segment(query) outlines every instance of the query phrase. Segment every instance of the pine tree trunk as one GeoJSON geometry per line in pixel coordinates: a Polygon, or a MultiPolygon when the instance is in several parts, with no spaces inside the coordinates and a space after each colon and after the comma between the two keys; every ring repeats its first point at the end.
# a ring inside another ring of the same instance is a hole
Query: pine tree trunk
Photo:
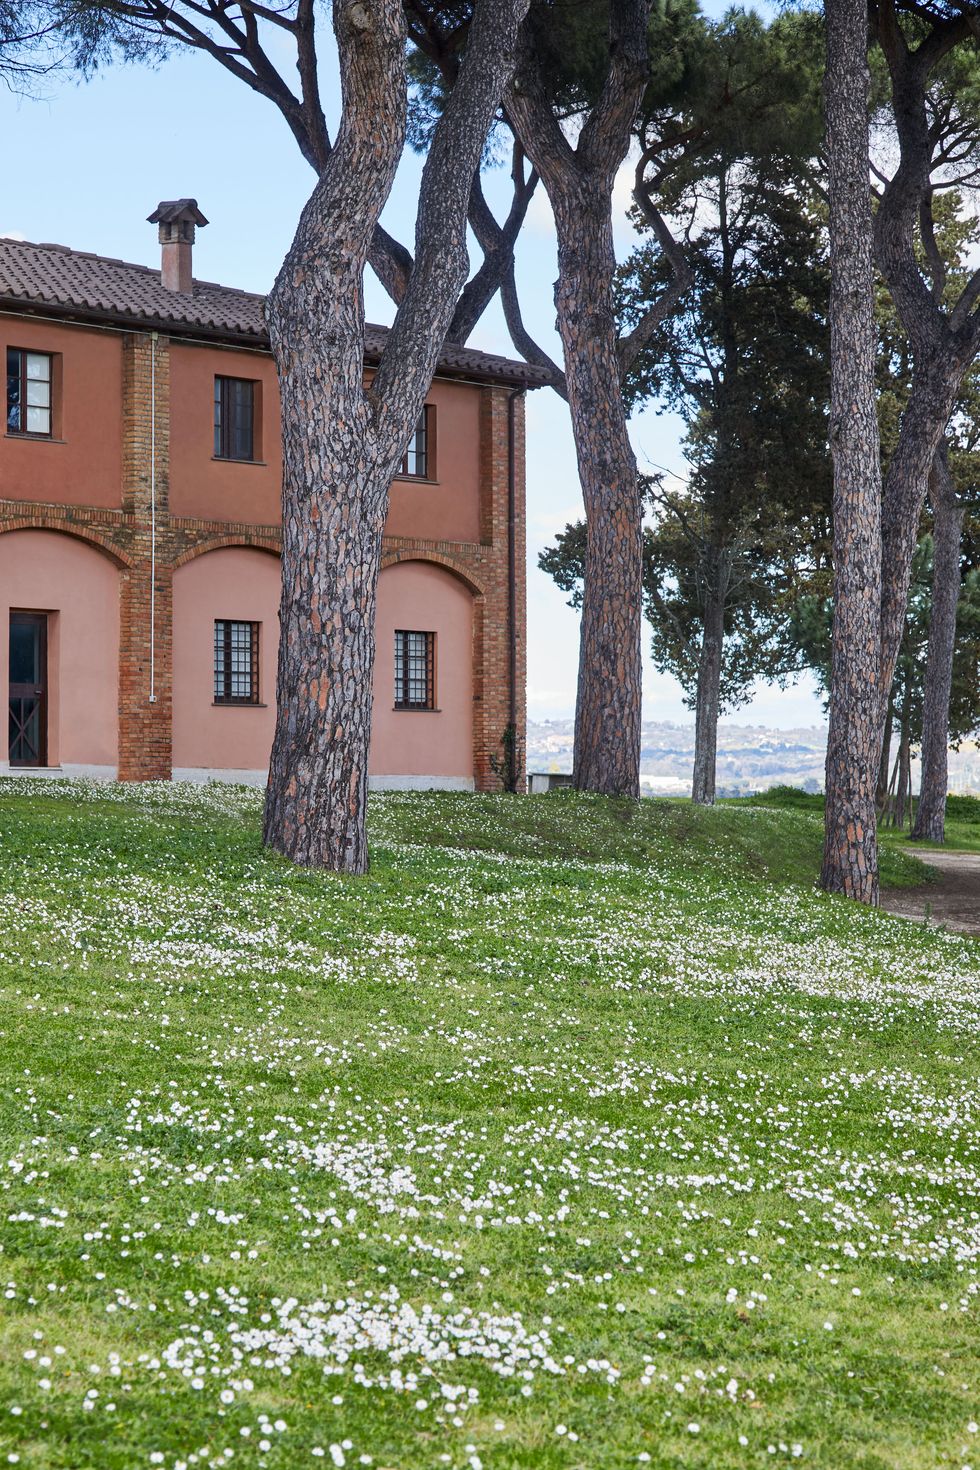
{"type": "Polygon", "coordinates": [[[724,616],[728,582],[728,574],[725,559],[714,547],[710,553],[706,579],[707,584],[696,694],[695,725],[695,751],[692,790],[692,799],[695,804],[712,805],[716,798],[716,763],[724,631],[724,616]]]}
{"type": "Polygon", "coordinates": [[[879,814],[883,815],[889,792],[889,778],[891,746],[894,718],[893,702],[889,700],[883,735],[882,750],[879,765],[879,772],[876,795],[876,807],[879,814]]]}
{"type": "Polygon", "coordinates": [[[360,874],[367,869],[366,804],[375,644],[376,593],[390,482],[421,411],[467,270],[466,217],[471,181],[516,58],[517,36],[528,0],[477,0],[459,74],[431,140],[419,189],[415,263],[372,381],[365,389],[363,275],[404,144],[407,109],[405,17],[399,0],[334,0],[333,11],[345,107],[334,148],[306,207],[265,309],[281,388],[283,457],[283,543],[277,714],[264,819],[264,842],[298,863],[360,874]]]}
{"type": "Polygon", "coordinates": [[[335,5],[335,26],[345,82],[346,125],[306,207],[265,309],[280,383],[283,457],[283,541],[277,712],[264,819],[264,843],[302,864],[361,874],[367,869],[366,810],[367,762],[371,725],[375,595],[388,486],[395,466],[393,441],[380,445],[363,384],[363,270],[380,212],[394,179],[405,137],[404,22],[399,9],[384,1],[372,7],[357,1],[335,5]],[[366,127],[370,111],[377,111],[376,127],[366,127]]]}
{"type": "Polygon", "coordinates": [[[949,21],[929,17],[926,35],[913,45],[900,16],[900,6],[871,7],[880,48],[891,78],[891,107],[899,149],[898,163],[881,195],[874,226],[876,255],[912,354],[913,380],[884,488],[882,519],[882,569],[881,682],[882,720],[904,634],[913,559],[930,476],[963,379],[980,345],[980,319],[974,309],[979,276],[968,277],[955,303],[945,294],[949,279],[933,230],[934,169],[958,136],[958,126],[936,109],[928,94],[945,55],[963,39],[949,21]],[[925,270],[919,253],[925,250],[925,270]]]}
{"type": "Polygon", "coordinates": [[[945,841],[945,816],[948,781],[949,716],[956,628],[956,615],[961,579],[960,562],[964,508],[958,504],[944,445],[937,454],[930,481],[934,528],[934,547],[931,608],[924,691],[921,778],[918,808],[912,838],[940,843],[945,841]]]}
{"type": "MultiPolygon", "coordinates": [[[[279,700],[265,815],[265,842],[300,864],[362,874],[369,866],[365,820],[375,647],[374,618],[383,526],[393,466],[384,461],[365,470],[364,442],[371,438],[363,403],[349,402],[341,412],[335,395],[321,394],[326,367],[314,344],[307,343],[297,355],[282,401],[284,468],[283,565],[285,578],[280,613],[279,700]]],[[[303,323],[295,320],[291,340],[297,348],[302,341],[303,323]]]]}
{"type": "Polygon", "coordinates": [[[830,431],[834,468],[834,615],[826,782],[825,844],[821,880],[823,888],[875,905],[879,901],[875,794],[879,767],[883,705],[879,689],[881,556],[879,435],[876,416],[874,367],[876,343],[873,308],[868,132],[868,16],[864,0],[828,0],[826,7],[827,57],[825,96],[830,197],[832,402],[830,431]]]}
{"type": "Polygon", "coordinates": [[[895,825],[895,807],[901,761],[901,753],[900,749],[896,754],[886,795],[882,810],[882,825],[895,825]]]}
{"type": "Polygon", "coordinates": [[[554,213],[558,243],[557,324],[563,345],[565,387],[570,410],[587,524],[573,773],[577,789],[637,798],[641,734],[642,506],[635,458],[627,432],[619,342],[613,306],[613,283],[616,266],[612,226],[612,197],[618,171],[631,146],[634,122],[649,78],[648,25],[651,0],[611,0],[607,8],[608,67],[601,92],[583,119],[573,147],[556,118],[550,59],[539,57],[533,37],[527,37],[521,64],[506,98],[507,114],[544,185],[554,213]]]}
{"type": "Polygon", "coordinates": [[[889,463],[882,498],[882,640],[881,689],[883,701],[891,687],[905,629],[913,560],[918,540],[922,513],[936,458],[953,409],[962,369],[946,362],[929,377],[917,374],[902,420],[899,439],[889,463]]]}
{"type": "Polygon", "coordinates": [[[334,296],[318,265],[323,224],[319,212],[308,208],[267,309],[270,333],[279,366],[283,457],[283,535],[277,716],[265,810],[264,841],[297,863],[359,874],[367,870],[366,805],[375,646],[374,619],[382,533],[401,438],[380,442],[363,384],[363,345],[358,320],[348,320],[349,304],[334,296]],[[336,323],[324,320],[335,311],[336,323]]]}
{"type": "Polygon", "coordinates": [[[911,763],[911,750],[910,721],[907,696],[903,708],[900,729],[900,738],[898,762],[898,782],[894,821],[894,826],[900,830],[905,827],[906,807],[910,797],[911,763]]]}
{"type": "Polygon", "coordinates": [[[575,729],[573,781],[577,789],[638,798],[641,731],[642,545],[642,505],[635,456],[629,441],[622,395],[612,294],[615,267],[610,198],[584,185],[569,198],[553,200],[558,234],[559,275],[556,290],[558,326],[563,344],[568,397],[586,517],[586,552],[575,729]]]}

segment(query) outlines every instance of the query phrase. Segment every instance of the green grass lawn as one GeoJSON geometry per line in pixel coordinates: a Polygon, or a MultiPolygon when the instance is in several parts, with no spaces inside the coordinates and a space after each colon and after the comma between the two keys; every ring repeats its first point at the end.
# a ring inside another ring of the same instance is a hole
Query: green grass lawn
{"type": "MultiPolygon", "coordinates": [[[[912,842],[909,822],[905,829],[879,825],[879,840],[882,851],[882,884],[896,889],[915,881],[911,871],[894,866],[897,857],[900,862],[913,846],[929,862],[929,851],[936,851],[936,842],[912,842]]],[[[946,840],[942,847],[969,853],[980,853],[980,797],[947,797],[946,802],[946,840]]],[[[773,811],[793,811],[800,816],[806,814],[823,823],[823,795],[811,795],[793,786],[774,786],[754,797],[736,797],[720,804],[720,811],[725,807],[761,807],[773,811]]]]}
{"type": "MultiPolygon", "coordinates": [[[[950,795],[947,799],[944,848],[980,852],[980,797],[950,795]]],[[[751,798],[739,798],[724,802],[721,806],[761,806],[767,809],[807,814],[822,821],[824,802],[823,795],[805,793],[797,788],[778,786],[751,798]]],[[[901,886],[906,880],[907,873],[898,873],[894,866],[894,858],[910,847],[910,822],[902,829],[879,825],[879,835],[882,851],[882,883],[901,886]]],[[[917,841],[915,845],[927,857],[930,849],[936,850],[936,844],[917,841]]]]}
{"type": "MultiPolygon", "coordinates": [[[[389,794],[372,804],[373,871],[357,881],[301,872],[260,850],[258,795],[228,788],[115,787],[0,781],[0,1465],[112,1470],[374,1465],[379,1470],[604,1470],[608,1467],[980,1467],[980,1058],[980,945],[818,895],[819,813],[735,802],[706,813],[678,801],[624,805],[562,793],[532,798],[389,794]]],[[[888,881],[915,881],[918,865],[889,849],[888,881]]]]}
{"type": "Polygon", "coordinates": [[[980,798],[965,796],[949,796],[947,800],[946,827],[947,846],[974,851],[980,851],[980,798]]]}

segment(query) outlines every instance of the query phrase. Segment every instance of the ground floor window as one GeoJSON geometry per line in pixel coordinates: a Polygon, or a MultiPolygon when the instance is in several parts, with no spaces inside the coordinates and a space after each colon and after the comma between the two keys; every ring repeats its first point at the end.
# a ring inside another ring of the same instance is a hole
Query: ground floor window
{"type": "Polygon", "coordinates": [[[214,702],[221,704],[257,704],[259,700],[259,622],[217,619],[214,625],[214,702]]]}
{"type": "Polygon", "coordinates": [[[434,667],[435,633],[430,631],[396,630],[394,666],[395,674],[395,709],[434,709],[434,667]]]}

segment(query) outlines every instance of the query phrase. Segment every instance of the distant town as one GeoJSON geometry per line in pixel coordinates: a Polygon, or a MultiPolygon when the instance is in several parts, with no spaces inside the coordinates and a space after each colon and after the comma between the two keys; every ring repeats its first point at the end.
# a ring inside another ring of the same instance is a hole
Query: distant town
{"type": "MultiPolygon", "coordinates": [[[[745,795],[785,783],[814,793],[823,790],[826,728],[823,724],[784,730],[723,720],[719,727],[717,768],[718,796],[745,795]]],[[[648,795],[684,795],[689,793],[693,763],[694,724],[648,721],[643,724],[641,760],[642,791],[648,795]]],[[[529,772],[571,772],[574,720],[566,719],[527,723],[527,768],[529,772]]],[[[956,793],[980,794],[980,745],[966,741],[960,751],[949,754],[949,790],[956,793]]],[[[912,760],[913,790],[918,786],[919,762],[917,757],[912,760]]]]}

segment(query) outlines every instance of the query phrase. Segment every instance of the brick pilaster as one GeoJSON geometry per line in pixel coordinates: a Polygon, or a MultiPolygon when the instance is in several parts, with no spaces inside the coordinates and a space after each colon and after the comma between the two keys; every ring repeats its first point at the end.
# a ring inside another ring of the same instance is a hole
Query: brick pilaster
{"type": "Polygon", "coordinates": [[[526,473],[525,465],[526,423],[525,406],[526,400],[523,394],[516,399],[515,407],[515,561],[516,678],[517,692],[516,706],[517,744],[520,765],[518,789],[526,792],[527,676],[527,653],[526,644],[527,614],[526,473]]]}
{"type": "MultiPolygon", "coordinates": [[[[510,650],[511,624],[508,575],[509,501],[508,388],[493,387],[482,390],[480,425],[481,536],[486,562],[485,595],[474,616],[474,775],[478,790],[499,790],[500,780],[492,766],[505,760],[503,738],[510,721],[510,650]]],[[[517,691],[516,730],[520,762],[523,768],[526,731],[525,693],[526,551],[525,493],[523,469],[524,445],[524,406],[522,396],[515,403],[515,493],[514,520],[516,676],[517,691]]]]}
{"type": "Polygon", "coordinates": [[[168,338],[135,333],[125,336],[123,352],[123,508],[132,518],[128,548],[132,564],[121,579],[120,624],[119,749],[118,775],[121,780],[169,779],[171,774],[172,722],[172,570],[165,550],[169,542],[169,347],[168,338]],[[156,575],[151,576],[156,543],[156,575]]]}

